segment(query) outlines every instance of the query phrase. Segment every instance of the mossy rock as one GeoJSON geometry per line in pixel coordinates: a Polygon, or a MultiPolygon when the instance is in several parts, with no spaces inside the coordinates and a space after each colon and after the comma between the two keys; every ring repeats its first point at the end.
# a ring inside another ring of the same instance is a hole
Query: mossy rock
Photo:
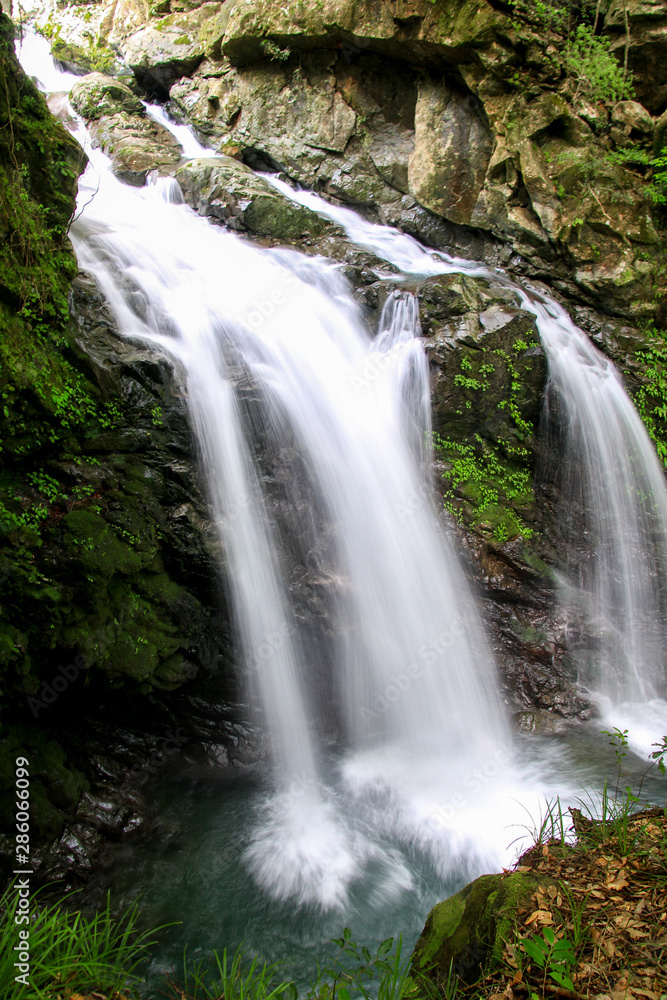
{"type": "Polygon", "coordinates": [[[55,38],[52,45],[52,55],[59,63],[72,72],[83,75],[94,72],[107,73],[114,71],[118,66],[117,60],[113,52],[105,47],[92,44],[86,47],[62,39],[55,38]]]}
{"type": "Polygon", "coordinates": [[[482,875],[459,892],[435,906],[429,915],[412,957],[412,970],[425,976],[439,986],[447,982],[451,973],[467,983],[473,983],[482,975],[501,961],[505,944],[512,939],[519,911],[526,906],[542,883],[533,876],[523,873],[482,875]]]}
{"type": "MultiPolygon", "coordinates": [[[[31,835],[34,841],[42,842],[52,840],[61,833],[66,815],[72,816],[79,801],[82,792],[89,787],[88,782],[77,768],[70,763],[65,751],[57,741],[38,729],[15,725],[11,730],[0,726],[0,787],[9,791],[15,784],[16,758],[23,757],[29,759],[31,835]]],[[[15,801],[13,796],[3,795],[0,799],[0,832],[12,833],[15,829],[15,801]]]]}
{"type": "Polygon", "coordinates": [[[124,112],[143,116],[145,111],[141,102],[132,92],[128,86],[102,73],[94,72],[83,77],[72,88],[70,99],[73,106],[86,120],[93,121],[106,116],[124,112]]]}
{"type": "Polygon", "coordinates": [[[287,241],[297,240],[305,236],[318,237],[337,228],[307,209],[282,196],[267,182],[238,160],[228,156],[221,157],[189,161],[178,170],[176,176],[183,190],[186,201],[201,214],[220,219],[233,229],[248,231],[258,236],[264,236],[287,241]]]}

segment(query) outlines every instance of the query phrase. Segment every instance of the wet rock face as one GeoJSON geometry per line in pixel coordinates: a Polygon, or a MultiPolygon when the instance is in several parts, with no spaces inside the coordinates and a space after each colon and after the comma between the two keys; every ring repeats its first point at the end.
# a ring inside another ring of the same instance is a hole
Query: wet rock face
{"type": "Polygon", "coordinates": [[[285,241],[321,237],[327,230],[336,231],[335,227],[278,194],[272,186],[252,171],[248,166],[229,156],[188,161],[177,171],[176,176],[188,204],[199,213],[221,221],[230,229],[285,241]]]}
{"type": "Polygon", "coordinates": [[[628,48],[628,67],[632,73],[634,86],[638,99],[654,114],[662,114],[667,104],[667,69],[664,58],[665,46],[667,42],[667,12],[661,0],[627,0],[627,4],[613,0],[605,17],[605,31],[610,38],[612,50],[620,62],[624,61],[627,41],[625,16],[626,10],[630,37],[628,48]]]}
{"type": "Polygon", "coordinates": [[[375,218],[415,233],[426,242],[463,251],[471,235],[456,227],[471,226],[477,231],[477,255],[497,263],[493,236],[523,258],[518,264],[526,273],[556,281],[563,290],[622,315],[653,316],[661,290],[659,241],[651,206],[636,175],[605,157],[609,149],[639,135],[643,142],[653,126],[647,107],[592,108],[574,94],[556,44],[487,4],[465,2],[434,6],[430,2],[352,3],[347,0],[311,5],[291,0],[279,6],[262,0],[240,3],[230,0],[221,6],[206,4],[193,13],[153,18],[147,27],[123,41],[141,81],[160,78],[174,109],[222,152],[237,153],[254,168],[286,171],[294,180],[366,209],[375,218]],[[196,55],[180,80],[178,63],[148,41],[162,32],[171,38],[178,18],[194,17],[199,16],[196,55]],[[434,218],[448,225],[439,231],[434,218]]]}

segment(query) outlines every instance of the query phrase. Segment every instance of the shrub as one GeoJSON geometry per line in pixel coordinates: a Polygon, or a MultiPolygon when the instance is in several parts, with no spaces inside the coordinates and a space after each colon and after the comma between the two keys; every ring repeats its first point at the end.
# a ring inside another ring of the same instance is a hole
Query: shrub
{"type": "Polygon", "coordinates": [[[634,97],[630,76],[625,76],[623,70],[609,50],[610,43],[608,38],[596,36],[590,26],[580,24],[567,44],[565,51],[565,64],[568,71],[577,82],[576,93],[582,93],[592,99],[613,103],[634,97]]]}

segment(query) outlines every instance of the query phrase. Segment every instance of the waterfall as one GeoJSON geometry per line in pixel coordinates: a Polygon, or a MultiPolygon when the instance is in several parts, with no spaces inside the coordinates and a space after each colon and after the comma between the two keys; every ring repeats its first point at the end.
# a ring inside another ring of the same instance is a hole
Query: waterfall
{"type": "MultiPolygon", "coordinates": [[[[224,560],[220,570],[230,593],[239,650],[239,667],[273,760],[275,792],[268,796],[246,853],[246,862],[273,896],[343,906],[348,885],[378,848],[339,813],[366,809],[367,825],[390,824],[398,837],[427,849],[444,870],[479,841],[479,855],[497,853],[498,834],[479,837],[477,829],[488,802],[474,802],[453,823],[447,805],[475,768],[511,762],[511,740],[496,685],[494,662],[451,540],[442,528],[434,499],[430,458],[428,366],[420,335],[418,305],[410,293],[390,295],[374,337],[337,266],[291,251],[262,249],[196,215],[182,202],[176,182],[163,179],[139,189],[119,182],[80,124],[76,133],[91,161],[80,182],[79,209],[70,233],[80,265],[94,277],[112,308],[120,333],[171,353],[185,373],[188,406],[224,560]]],[[[505,818],[498,802],[497,823],[505,818]]]]}
{"type": "Polygon", "coordinates": [[[310,192],[296,191],[273,176],[270,181],[280,192],[343,227],[350,239],[410,274],[428,275],[461,272],[503,283],[515,291],[522,307],[532,313],[549,362],[549,382],[545,403],[546,418],[557,437],[565,505],[560,515],[567,546],[586,552],[585,562],[571,566],[562,584],[563,600],[579,602],[595,647],[581,666],[580,681],[600,702],[608,717],[616,723],[630,720],[638,749],[648,747],[641,707],[652,702],[654,735],[659,737],[667,724],[667,710],[656,702],[667,698],[667,484],[657,454],[612,362],[597,349],[557,303],[538,292],[518,286],[500,272],[441,253],[429,253],[407,234],[365,221],[349,209],[335,207],[310,192]]]}
{"type": "MultiPolygon", "coordinates": [[[[168,352],[185,373],[188,406],[223,556],[219,570],[229,589],[243,678],[273,766],[273,791],[266,796],[247,845],[244,861],[272,896],[330,907],[346,905],[348,889],[367,862],[394,864],[385,839],[425,852],[441,875],[503,860],[509,797],[526,797],[496,680],[493,658],[445,523],[435,503],[431,469],[428,365],[420,336],[418,302],[407,291],[390,294],[374,335],[337,266],[290,250],[264,250],[196,215],[184,204],[176,181],[163,179],[138,189],[119,182],[80,124],[77,133],[90,158],[71,235],[81,266],[94,276],[113,310],[120,333],[168,352]]],[[[630,521],[628,493],[634,496],[637,528],[627,529],[627,556],[607,541],[599,542],[607,564],[595,559],[580,580],[591,614],[606,614],[626,641],[626,619],[643,614],[652,599],[659,630],[663,621],[659,590],[664,583],[665,487],[654,453],[612,367],[555,304],[494,275],[511,286],[535,317],[549,357],[553,392],[570,417],[565,438],[577,464],[586,464],[579,480],[586,505],[611,453],[628,473],[615,490],[616,517],[602,493],[599,521],[605,539],[630,521]],[[581,445],[594,433],[613,434],[609,412],[602,413],[588,380],[605,381],[633,459],[607,445],[589,453],[581,445]],[[650,535],[653,576],[640,594],[641,568],[634,546],[650,535]],[[637,578],[637,587],[602,583],[610,565],[619,581],[637,578]]],[[[411,275],[460,271],[488,278],[483,266],[429,253],[409,237],[273,180],[283,194],[343,225],[350,237],[411,275]]],[[[646,691],[663,694],[664,667],[652,639],[655,670],[632,661],[646,691]]],[[[36,75],[63,90],[73,81],[38,63],[36,75]]],[[[409,887],[410,873],[399,865],[394,884],[409,887]]],[[[200,144],[184,139],[191,155],[206,155],[200,144]]],[[[178,132],[157,108],[152,114],[178,132]]]]}

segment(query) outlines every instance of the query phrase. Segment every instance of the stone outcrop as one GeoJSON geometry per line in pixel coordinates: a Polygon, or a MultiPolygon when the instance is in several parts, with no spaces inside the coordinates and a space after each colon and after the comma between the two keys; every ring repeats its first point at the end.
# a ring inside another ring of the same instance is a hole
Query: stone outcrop
{"type": "Polygon", "coordinates": [[[163,171],[174,167],[181,160],[181,147],[170,132],[148,115],[142,103],[126,85],[100,73],[95,72],[85,76],[73,86],[70,98],[72,105],[88,122],[92,138],[112,160],[114,173],[122,179],[134,184],[143,185],[150,170],[163,171]]]}
{"type": "Polygon", "coordinates": [[[664,57],[667,40],[667,10],[659,0],[613,0],[605,16],[605,31],[610,38],[612,50],[620,62],[624,62],[626,46],[628,55],[628,68],[632,74],[635,90],[638,98],[652,114],[661,114],[667,105],[667,68],[664,57]],[[626,34],[626,12],[629,38],[626,34]]]}
{"type": "Polygon", "coordinates": [[[192,73],[203,60],[205,48],[205,26],[216,17],[221,7],[220,3],[206,3],[194,10],[165,16],[143,27],[138,32],[123,39],[119,46],[121,55],[141,83],[159,93],[165,93],[176,78],[192,73]]]}
{"type": "Polygon", "coordinates": [[[283,197],[267,182],[242,163],[230,156],[187,161],[175,174],[183,191],[186,202],[199,213],[221,221],[230,229],[286,241],[317,238],[333,227],[310,212],[283,197]]]}
{"type": "MultiPolygon", "coordinates": [[[[425,209],[451,224],[496,237],[522,257],[522,268],[535,276],[550,277],[562,290],[618,313],[637,317],[653,315],[662,291],[659,264],[661,249],[651,206],[638,175],[607,158],[609,128],[615,129],[621,146],[628,136],[645,140],[652,120],[646,110],[592,108],[572,93],[559,51],[539,32],[485,3],[352,3],[347,0],[311,4],[227,1],[205,24],[205,56],[196,71],[175,82],[169,91],[173,107],[221,150],[231,142],[251,166],[283,170],[299,182],[366,209],[382,221],[410,229],[428,242],[434,238],[423,218],[415,222],[414,209],[425,209]]],[[[460,234],[449,234],[455,247],[460,234]]]]}

